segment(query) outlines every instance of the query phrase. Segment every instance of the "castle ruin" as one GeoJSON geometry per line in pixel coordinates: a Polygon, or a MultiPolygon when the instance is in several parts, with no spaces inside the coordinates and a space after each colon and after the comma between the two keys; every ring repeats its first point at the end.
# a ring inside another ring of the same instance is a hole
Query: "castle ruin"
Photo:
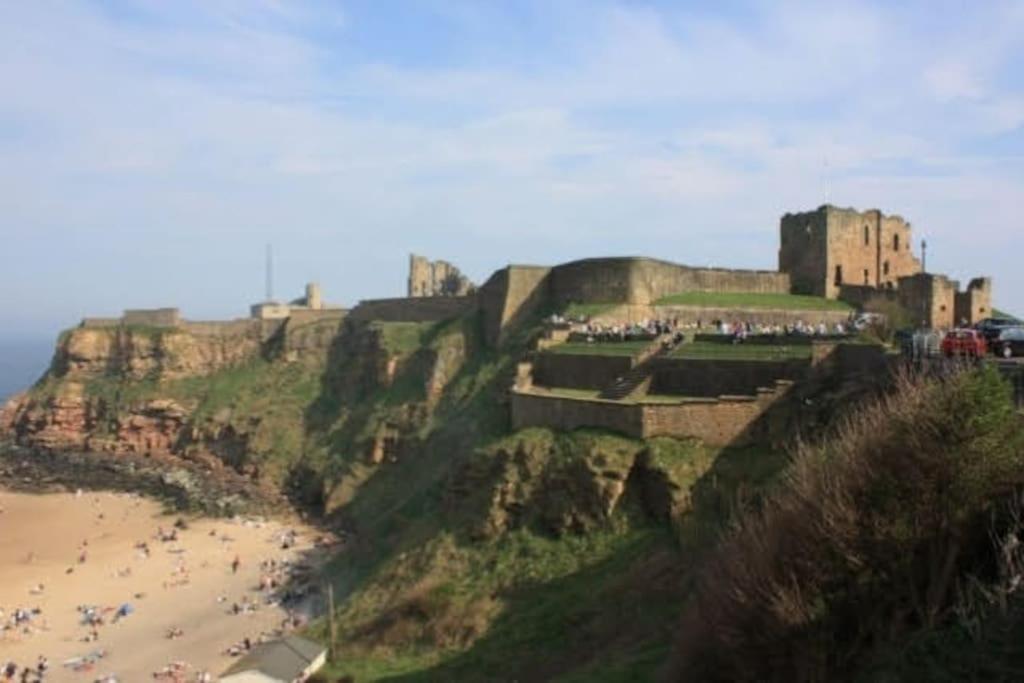
{"type": "Polygon", "coordinates": [[[879,297],[897,301],[911,316],[915,324],[935,328],[950,328],[956,325],[973,324],[991,314],[991,281],[987,278],[974,278],[962,292],[959,283],[943,275],[925,273],[921,261],[913,254],[911,224],[898,215],[887,216],[877,209],[860,212],[853,209],[823,205],[815,211],[785,214],[780,222],[779,270],[790,275],[792,293],[812,295],[841,300],[862,308],[871,298],[879,297]]]}
{"type": "MultiPolygon", "coordinates": [[[[406,297],[362,301],[351,311],[324,303],[320,286],[309,282],[304,296],[287,303],[264,301],[251,306],[249,320],[265,324],[340,319],[420,322],[453,318],[478,309],[488,343],[498,346],[509,330],[540,310],[562,310],[573,304],[600,306],[611,320],[631,322],[668,317],[682,321],[736,318],[758,323],[789,324],[806,319],[831,324],[845,319],[846,311],[779,309],[727,309],[671,303],[673,296],[690,292],[778,294],[799,294],[841,300],[859,309],[878,298],[898,302],[911,316],[914,325],[942,329],[974,323],[992,314],[992,281],[986,277],[973,278],[965,289],[945,275],[927,273],[913,251],[911,224],[899,216],[824,205],[812,211],[785,214],[780,220],[777,271],[693,267],[646,257],[588,258],[557,265],[510,265],[495,271],[479,289],[449,262],[410,255],[406,297]]],[[[204,323],[183,322],[176,309],[128,310],[122,318],[86,318],[83,326],[143,325],[203,329],[243,325],[244,320],[204,323]]]]}
{"type": "Polygon", "coordinates": [[[411,254],[409,264],[409,273],[407,289],[407,297],[464,296],[474,293],[475,287],[469,279],[462,275],[458,268],[444,260],[431,261],[425,257],[411,254]]]}

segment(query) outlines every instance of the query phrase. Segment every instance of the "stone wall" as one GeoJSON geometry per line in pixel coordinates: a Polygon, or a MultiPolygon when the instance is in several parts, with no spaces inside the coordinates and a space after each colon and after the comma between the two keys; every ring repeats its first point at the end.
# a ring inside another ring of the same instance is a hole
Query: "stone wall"
{"type": "Polygon", "coordinates": [[[104,318],[92,317],[83,319],[80,326],[84,328],[111,328],[120,326],[122,323],[122,318],[104,318]]]}
{"type": "Polygon", "coordinates": [[[196,336],[240,336],[260,332],[260,321],[244,318],[226,321],[184,321],[180,327],[185,331],[196,336]]]}
{"type": "Polygon", "coordinates": [[[631,404],[595,399],[574,399],[529,392],[520,392],[513,390],[510,395],[511,427],[515,430],[531,427],[545,427],[558,430],[567,431],[583,428],[605,429],[636,438],[643,438],[643,412],[641,404],[631,404]]]}
{"type": "Polygon", "coordinates": [[[822,207],[815,211],[792,214],[788,213],[781,217],[780,227],[779,270],[787,273],[791,276],[792,293],[808,295],[826,296],[826,283],[829,277],[827,254],[827,214],[822,207]]]}
{"type": "Polygon", "coordinates": [[[325,321],[339,321],[345,318],[348,313],[347,309],[334,308],[334,309],[321,308],[314,310],[305,310],[301,309],[293,310],[288,321],[288,326],[293,329],[300,326],[325,321]]]}
{"type": "Polygon", "coordinates": [[[685,400],[678,403],[625,403],[595,399],[566,398],[536,392],[512,391],[510,398],[512,428],[543,427],[565,431],[583,428],[605,429],[636,438],[667,436],[679,438],[697,438],[710,445],[743,444],[762,433],[766,426],[758,426],[766,412],[787,394],[792,384],[778,381],[771,389],[760,391],[753,397],[730,397],[685,400]]]}
{"type": "Polygon", "coordinates": [[[504,341],[507,333],[531,317],[547,303],[549,298],[549,282],[550,268],[539,266],[523,266],[511,265],[495,272],[481,288],[478,293],[480,309],[482,314],[485,338],[489,346],[497,347],[504,341]]]}
{"type": "Polygon", "coordinates": [[[897,293],[899,302],[908,311],[915,326],[938,329],[947,329],[953,327],[954,323],[956,293],[958,288],[957,283],[942,275],[922,273],[914,276],[902,278],[899,282],[897,293]]]}
{"type": "Polygon", "coordinates": [[[795,381],[803,379],[808,375],[811,364],[809,360],[763,361],[659,358],[652,365],[653,376],[650,389],[650,394],[696,397],[718,397],[724,395],[756,396],[760,387],[774,387],[776,380],[782,379],[795,381]]]}
{"type": "Polygon", "coordinates": [[[179,310],[176,308],[161,308],[159,309],[131,309],[125,310],[122,318],[123,324],[128,325],[160,327],[175,327],[181,322],[179,310]]]}
{"type": "Polygon", "coordinates": [[[922,265],[912,253],[911,225],[899,216],[887,216],[875,209],[862,212],[825,205],[814,211],[783,215],[780,224],[779,270],[792,275],[794,293],[809,294],[837,298],[843,285],[851,285],[884,288],[895,287],[899,278],[919,273],[922,265]]]}
{"type": "Polygon", "coordinates": [[[651,304],[666,296],[691,291],[783,293],[790,292],[790,278],[786,274],[773,271],[739,270],[708,268],[696,268],[648,258],[628,257],[586,259],[556,266],[551,269],[550,290],[552,301],[557,307],[573,303],[612,303],[651,304]]]}
{"type": "Polygon", "coordinates": [[[642,439],[660,436],[697,438],[709,445],[718,446],[746,444],[758,437],[770,436],[765,426],[759,428],[758,423],[767,410],[787,393],[789,385],[780,384],[760,391],[754,396],[743,396],[690,400],[680,405],[666,404],[652,404],[643,406],[643,423],[642,439]]]}
{"type": "Polygon", "coordinates": [[[362,301],[347,313],[348,318],[359,321],[372,320],[388,322],[423,322],[443,320],[460,316],[472,310],[476,304],[476,296],[436,296],[432,297],[402,298],[367,300],[362,301]]]}
{"type": "Polygon", "coordinates": [[[410,258],[409,275],[407,283],[407,295],[411,297],[464,296],[471,294],[475,288],[471,281],[467,278],[452,264],[444,260],[431,261],[424,257],[412,254],[410,258]]]}
{"type": "Polygon", "coordinates": [[[602,356],[581,354],[577,355],[560,353],[541,353],[534,360],[532,378],[535,385],[592,390],[602,390],[634,367],[634,358],[627,356],[602,356]]]}
{"type": "Polygon", "coordinates": [[[971,280],[966,290],[956,293],[954,302],[955,316],[955,321],[958,326],[964,322],[970,325],[975,324],[984,318],[992,316],[992,287],[990,278],[976,278],[971,280]]]}

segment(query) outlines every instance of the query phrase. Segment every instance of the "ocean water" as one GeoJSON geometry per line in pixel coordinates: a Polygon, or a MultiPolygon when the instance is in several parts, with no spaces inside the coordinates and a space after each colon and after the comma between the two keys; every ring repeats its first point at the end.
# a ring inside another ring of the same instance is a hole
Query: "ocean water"
{"type": "Polygon", "coordinates": [[[53,339],[8,339],[0,338],[0,405],[10,396],[30,386],[42,376],[49,364],[53,354],[55,343],[53,339]]]}

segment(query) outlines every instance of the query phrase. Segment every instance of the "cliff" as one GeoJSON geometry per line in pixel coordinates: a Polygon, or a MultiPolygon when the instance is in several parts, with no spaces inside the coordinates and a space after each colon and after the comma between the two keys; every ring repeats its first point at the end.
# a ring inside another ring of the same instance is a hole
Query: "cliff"
{"type": "MultiPolygon", "coordinates": [[[[651,679],[668,655],[676,621],[689,595],[693,558],[706,551],[737,510],[752,504],[785,463],[785,454],[765,444],[716,449],[692,440],[660,439],[637,440],[594,431],[509,430],[507,391],[537,329],[528,307],[503,333],[496,349],[485,314],[476,312],[440,322],[403,323],[354,318],[229,335],[151,328],[74,329],[61,336],[48,374],[0,412],[0,436],[18,444],[0,463],[0,481],[134,488],[163,495],[175,503],[221,514],[288,501],[312,511],[349,540],[330,568],[337,604],[340,673],[366,680],[403,676],[405,680],[549,680],[563,676],[612,680],[651,679]]],[[[312,634],[326,637],[326,626],[316,623],[312,634]]]]}

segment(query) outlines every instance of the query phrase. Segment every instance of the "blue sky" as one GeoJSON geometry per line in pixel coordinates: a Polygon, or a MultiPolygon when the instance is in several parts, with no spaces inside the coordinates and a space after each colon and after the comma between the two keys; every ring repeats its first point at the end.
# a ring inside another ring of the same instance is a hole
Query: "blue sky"
{"type": "Polygon", "coordinates": [[[402,295],[409,251],[452,260],[479,281],[506,263],[551,263],[593,255],[645,254],[697,265],[773,268],[776,260],[778,218],[782,213],[831,203],[902,214],[929,243],[929,268],[964,280],[981,273],[995,277],[997,304],[1024,313],[1024,2],[821,3],[765,2],[387,1],[305,3],[263,0],[0,3],[0,337],[49,336],[86,315],[116,315],[122,308],[178,305],[190,319],[236,317],[262,296],[264,244],[274,243],[278,296],[298,296],[305,280],[320,280],[330,301],[351,305],[361,298],[402,295]]]}

